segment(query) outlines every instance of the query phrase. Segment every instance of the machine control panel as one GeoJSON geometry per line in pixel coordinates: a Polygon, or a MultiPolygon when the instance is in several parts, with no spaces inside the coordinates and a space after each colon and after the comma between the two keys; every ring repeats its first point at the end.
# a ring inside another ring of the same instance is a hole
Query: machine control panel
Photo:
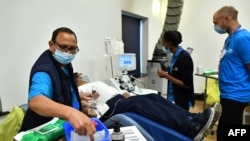
{"type": "Polygon", "coordinates": [[[107,83],[107,84],[114,87],[121,93],[124,93],[122,92],[126,91],[132,94],[137,95],[153,93],[157,93],[155,94],[159,93],[155,90],[140,88],[136,85],[135,80],[136,79],[132,79],[127,75],[123,74],[113,78],[111,78],[105,82],[107,83]]]}
{"type": "Polygon", "coordinates": [[[135,83],[136,82],[132,82],[128,75],[119,75],[119,76],[112,78],[109,79],[108,84],[109,85],[113,86],[114,87],[119,90],[121,91],[119,92],[125,91],[130,92],[130,93],[136,90],[137,88],[138,90],[138,88],[135,83]]]}

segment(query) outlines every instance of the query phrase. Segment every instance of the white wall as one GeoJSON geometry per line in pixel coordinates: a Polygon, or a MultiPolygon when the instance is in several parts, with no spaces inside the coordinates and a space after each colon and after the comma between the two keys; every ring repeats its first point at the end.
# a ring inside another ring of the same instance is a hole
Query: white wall
{"type": "MultiPolygon", "coordinates": [[[[240,23],[241,23],[242,27],[250,29],[250,25],[249,4],[249,0],[184,0],[184,7],[181,22],[179,28],[183,35],[183,46],[186,47],[191,46],[194,50],[192,56],[194,62],[195,70],[197,66],[202,66],[203,69],[217,69],[218,65],[220,52],[224,44],[224,40],[227,36],[227,34],[220,35],[215,32],[213,28],[213,16],[214,12],[220,8],[225,5],[231,5],[235,7],[239,12],[238,17],[240,23]]],[[[197,94],[203,92],[205,79],[198,76],[194,76],[195,84],[195,90],[197,94]]]]}
{"type": "MultiPolygon", "coordinates": [[[[121,10],[131,12],[148,18],[149,28],[148,42],[149,48],[148,55],[148,59],[152,59],[152,54],[162,30],[166,12],[167,0],[160,0],[161,4],[161,13],[155,15],[152,11],[152,4],[153,0],[52,0],[0,0],[0,41],[1,45],[0,49],[0,64],[1,68],[0,79],[0,93],[4,110],[10,110],[13,106],[22,104],[27,102],[29,73],[34,62],[41,53],[48,48],[48,42],[54,29],[61,26],[67,26],[73,29],[76,33],[78,37],[80,51],[73,63],[75,70],[86,74],[90,76],[91,80],[103,80],[111,75],[110,70],[106,69],[109,64],[109,59],[104,57],[104,37],[108,36],[121,39],[121,10]]],[[[200,65],[206,68],[217,68],[219,52],[225,37],[217,34],[213,31],[212,16],[213,12],[223,5],[228,4],[234,5],[239,11],[239,18],[243,26],[250,28],[250,23],[247,8],[248,0],[185,0],[182,19],[180,26],[180,30],[183,34],[183,47],[189,46],[194,48],[193,57],[195,66],[200,65]]],[[[202,88],[197,86],[197,91],[202,88]]]]}
{"type": "Polygon", "coordinates": [[[104,37],[114,37],[121,40],[121,11],[125,10],[149,18],[150,25],[149,26],[149,33],[152,38],[150,38],[151,45],[154,45],[161,30],[162,26],[158,17],[153,15],[151,11],[152,0],[0,0],[0,16],[1,20],[0,25],[0,44],[1,42],[0,61],[1,70],[0,77],[0,93],[4,110],[10,110],[13,106],[22,104],[27,102],[29,76],[30,70],[34,62],[43,51],[49,47],[48,42],[54,29],[61,26],[67,26],[73,29],[76,33],[78,37],[78,44],[80,48],[80,51],[73,62],[75,70],[89,75],[91,80],[103,80],[111,75],[110,70],[105,70],[109,64],[109,59],[104,57],[104,37]]]}

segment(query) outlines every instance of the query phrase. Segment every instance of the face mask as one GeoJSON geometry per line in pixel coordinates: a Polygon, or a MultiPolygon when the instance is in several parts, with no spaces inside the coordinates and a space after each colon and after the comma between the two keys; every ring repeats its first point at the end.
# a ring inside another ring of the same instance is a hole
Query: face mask
{"type": "Polygon", "coordinates": [[[169,49],[167,49],[164,47],[162,47],[163,52],[167,54],[170,53],[171,53],[169,49]]]}
{"type": "Polygon", "coordinates": [[[90,82],[90,80],[88,76],[87,75],[83,75],[82,78],[83,81],[86,82],[90,82]]]}
{"type": "Polygon", "coordinates": [[[65,65],[68,64],[74,59],[75,55],[76,54],[71,54],[63,52],[57,49],[56,49],[55,53],[53,55],[54,58],[60,63],[65,65]]]}
{"type": "Polygon", "coordinates": [[[217,33],[222,34],[226,33],[226,29],[222,29],[220,26],[216,25],[215,24],[214,29],[217,33]]]}

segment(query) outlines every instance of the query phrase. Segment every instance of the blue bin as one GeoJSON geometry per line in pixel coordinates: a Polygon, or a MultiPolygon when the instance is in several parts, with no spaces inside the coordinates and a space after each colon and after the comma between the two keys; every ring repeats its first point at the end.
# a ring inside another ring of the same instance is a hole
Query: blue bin
{"type": "MultiPolygon", "coordinates": [[[[110,137],[109,131],[101,121],[97,118],[91,118],[91,120],[96,122],[97,124],[96,131],[99,131],[104,130],[105,132],[105,137],[101,140],[99,141],[109,141],[110,137]]],[[[70,141],[70,137],[71,139],[70,134],[72,130],[74,130],[72,126],[69,122],[67,122],[67,121],[63,123],[63,127],[66,139],[68,140],[66,141],[70,141]]]]}

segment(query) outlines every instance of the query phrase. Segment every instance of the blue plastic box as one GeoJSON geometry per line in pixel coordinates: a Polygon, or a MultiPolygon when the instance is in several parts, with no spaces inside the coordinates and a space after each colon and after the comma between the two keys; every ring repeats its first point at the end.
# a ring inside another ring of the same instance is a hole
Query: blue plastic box
{"type": "MultiPolygon", "coordinates": [[[[91,118],[91,120],[96,122],[97,124],[96,131],[99,131],[104,130],[105,132],[105,137],[101,140],[99,141],[108,141],[110,140],[110,136],[109,131],[101,121],[97,118],[91,118]]],[[[68,140],[66,141],[70,141],[71,137],[70,136],[71,131],[74,130],[70,123],[68,122],[64,122],[63,125],[63,127],[66,139],[68,140]]]]}

